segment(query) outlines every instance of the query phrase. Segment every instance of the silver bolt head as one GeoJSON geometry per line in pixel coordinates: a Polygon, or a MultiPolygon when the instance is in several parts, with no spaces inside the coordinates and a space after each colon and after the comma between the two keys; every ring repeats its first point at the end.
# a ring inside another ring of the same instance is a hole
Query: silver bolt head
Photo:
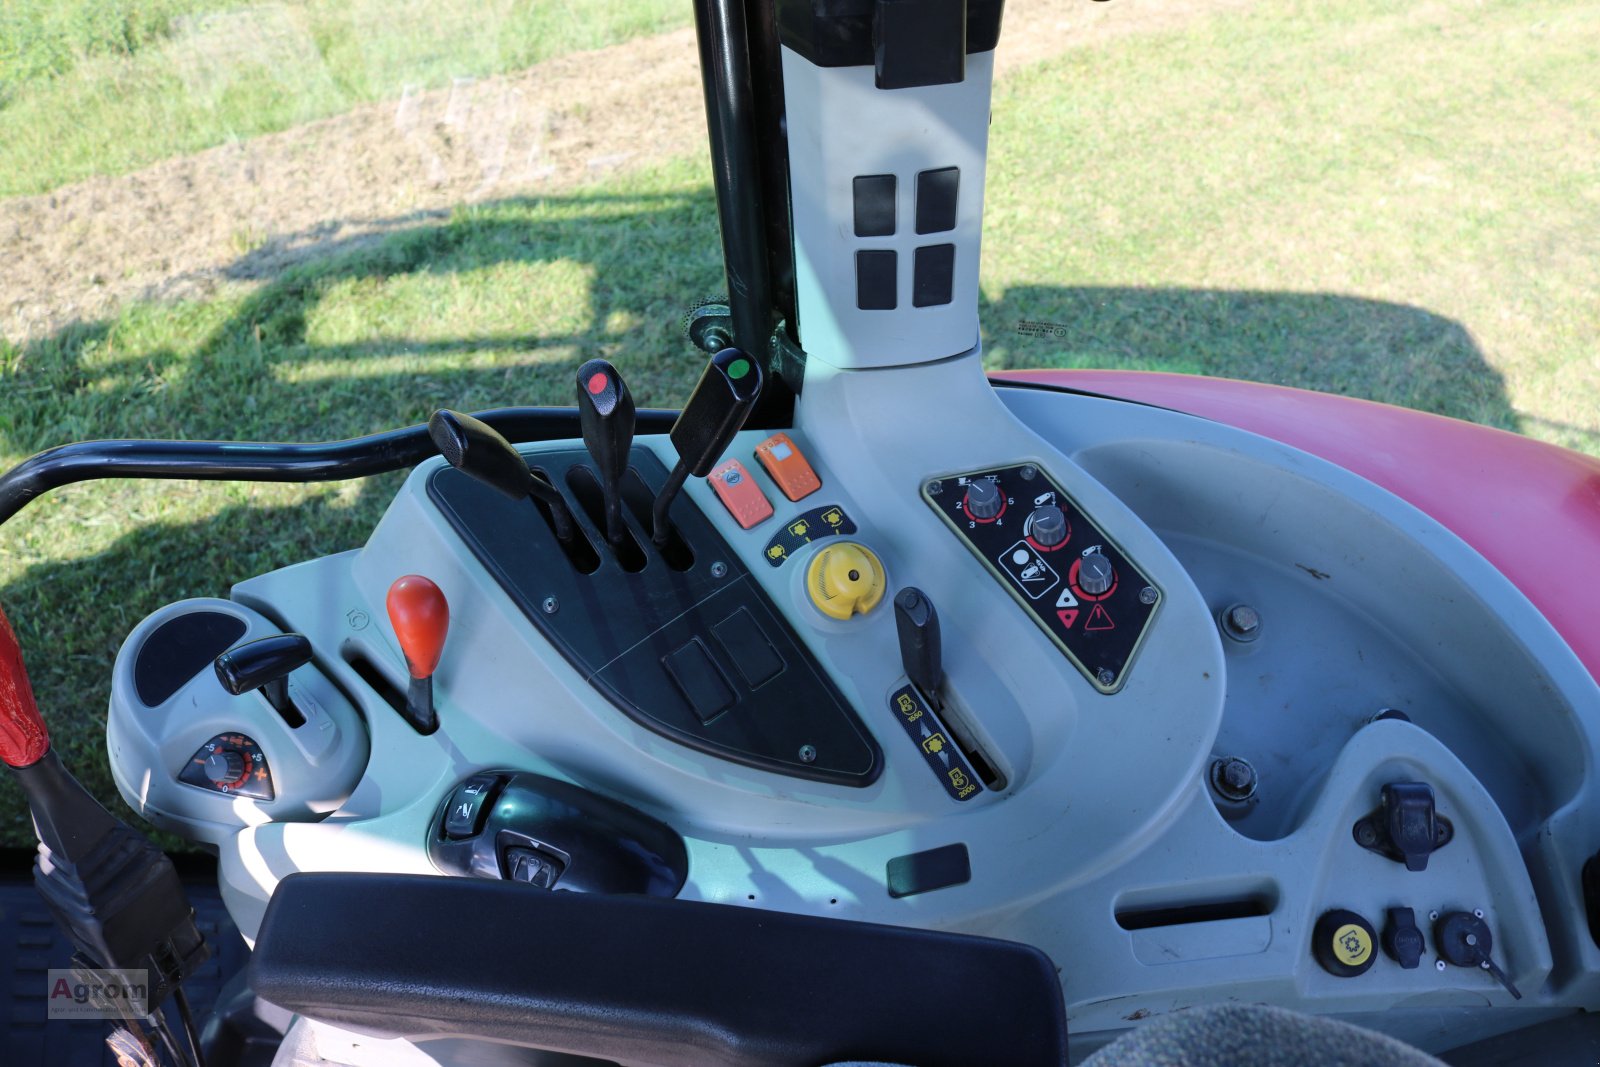
{"type": "Polygon", "coordinates": [[[717,578],[723,578],[728,572],[728,566],[724,563],[720,561],[711,564],[709,569],[712,577],[717,578]]]}
{"type": "Polygon", "coordinates": [[[817,750],[813,745],[805,744],[800,747],[798,754],[801,761],[806,763],[810,763],[815,761],[817,757],[817,750]]]}
{"type": "Polygon", "coordinates": [[[1440,959],[1435,963],[1436,970],[1441,972],[1445,970],[1446,964],[1444,960],[1440,959]]]}
{"type": "Polygon", "coordinates": [[[1096,678],[1101,685],[1110,686],[1115,680],[1115,673],[1108,668],[1103,668],[1097,672],[1096,678]]]}
{"type": "Polygon", "coordinates": [[[1159,599],[1159,591],[1154,586],[1146,586],[1139,592],[1139,599],[1142,604],[1147,605],[1153,605],[1159,599]]]}
{"type": "Polygon", "coordinates": [[[556,597],[552,596],[545,598],[542,602],[541,607],[545,614],[555,614],[559,608],[559,603],[556,597]]]}

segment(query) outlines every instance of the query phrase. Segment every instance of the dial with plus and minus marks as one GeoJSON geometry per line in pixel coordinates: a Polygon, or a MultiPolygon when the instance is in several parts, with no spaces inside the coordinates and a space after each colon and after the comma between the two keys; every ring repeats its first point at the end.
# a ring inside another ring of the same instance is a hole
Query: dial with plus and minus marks
{"type": "Polygon", "coordinates": [[[194,753],[178,777],[179,781],[212,792],[261,800],[272,800],[275,796],[270,770],[264,753],[254,739],[242,733],[226,733],[215,736],[194,753]]]}

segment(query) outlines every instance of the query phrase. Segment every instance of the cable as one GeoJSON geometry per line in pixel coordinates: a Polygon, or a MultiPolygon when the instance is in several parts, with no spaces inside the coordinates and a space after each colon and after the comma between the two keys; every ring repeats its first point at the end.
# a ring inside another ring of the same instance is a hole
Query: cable
{"type": "Polygon", "coordinates": [[[173,993],[183,1027],[192,1055],[192,1061],[195,1067],[205,1067],[205,1062],[200,1043],[199,1035],[186,993],[180,985],[173,993]]]}
{"type": "Polygon", "coordinates": [[[154,1021],[155,1029],[175,1067],[192,1067],[190,1060],[182,1051],[162,1011],[158,1009],[150,1016],[154,1021]]]}

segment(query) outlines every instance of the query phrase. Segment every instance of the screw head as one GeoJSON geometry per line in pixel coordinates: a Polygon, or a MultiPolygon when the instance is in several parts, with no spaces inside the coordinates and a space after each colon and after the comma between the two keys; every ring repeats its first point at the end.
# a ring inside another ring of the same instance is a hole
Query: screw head
{"type": "Polygon", "coordinates": [[[1437,921],[1439,917],[1439,912],[1436,910],[1431,910],[1428,915],[1430,921],[1437,921]]]}
{"type": "Polygon", "coordinates": [[[1250,605],[1240,603],[1229,606],[1222,613],[1220,619],[1224,633],[1235,641],[1246,642],[1255,640],[1260,634],[1262,622],[1259,612],[1250,605]]]}
{"type": "Polygon", "coordinates": [[[1443,972],[1446,968],[1446,964],[1444,960],[1441,959],[1436,961],[1435,967],[1437,971],[1443,972]]]}
{"type": "Polygon", "coordinates": [[[1236,802],[1248,801],[1255,793],[1258,782],[1253,766],[1246,760],[1236,757],[1224,757],[1213,761],[1211,768],[1211,782],[1216,791],[1225,799],[1236,802]]]}
{"type": "Polygon", "coordinates": [[[1154,586],[1146,586],[1139,592],[1139,601],[1145,605],[1151,605],[1155,604],[1159,597],[1159,592],[1154,586]]]}
{"type": "Polygon", "coordinates": [[[723,578],[728,572],[728,567],[724,562],[718,561],[711,564],[709,569],[710,573],[713,578],[723,578]]]}
{"type": "Polygon", "coordinates": [[[552,596],[548,596],[541,602],[541,607],[545,614],[552,615],[558,611],[559,607],[559,603],[556,597],[552,596]]]}
{"type": "Polygon", "coordinates": [[[798,754],[801,761],[805,763],[810,763],[815,761],[818,754],[816,749],[813,745],[805,744],[800,747],[798,754]]]}
{"type": "Polygon", "coordinates": [[[1037,468],[1032,465],[1024,465],[1019,472],[1021,478],[1026,481],[1032,481],[1038,474],[1037,468]]]}
{"type": "Polygon", "coordinates": [[[1362,822],[1357,827],[1356,835],[1358,843],[1365,847],[1371,847],[1377,844],[1377,832],[1370,823],[1362,822]]]}
{"type": "Polygon", "coordinates": [[[929,496],[939,496],[943,491],[943,482],[939,480],[929,481],[926,487],[926,491],[929,496]]]}
{"type": "Polygon", "coordinates": [[[1104,686],[1109,686],[1115,681],[1116,675],[1110,668],[1102,668],[1097,673],[1096,677],[1099,683],[1104,686]]]}
{"type": "Polygon", "coordinates": [[[1474,909],[1473,913],[1474,917],[1481,919],[1484,917],[1484,912],[1480,909],[1474,909]]]}

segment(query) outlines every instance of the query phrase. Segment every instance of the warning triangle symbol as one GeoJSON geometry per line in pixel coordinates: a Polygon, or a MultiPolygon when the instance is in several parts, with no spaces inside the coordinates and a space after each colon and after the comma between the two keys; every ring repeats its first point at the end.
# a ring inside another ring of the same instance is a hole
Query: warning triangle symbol
{"type": "Polygon", "coordinates": [[[1102,605],[1097,603],[1091,609],[1084,626],[1085,631],[1098,631],[1111,630],[1115,628],[1115,624],[1102,605]]]}

